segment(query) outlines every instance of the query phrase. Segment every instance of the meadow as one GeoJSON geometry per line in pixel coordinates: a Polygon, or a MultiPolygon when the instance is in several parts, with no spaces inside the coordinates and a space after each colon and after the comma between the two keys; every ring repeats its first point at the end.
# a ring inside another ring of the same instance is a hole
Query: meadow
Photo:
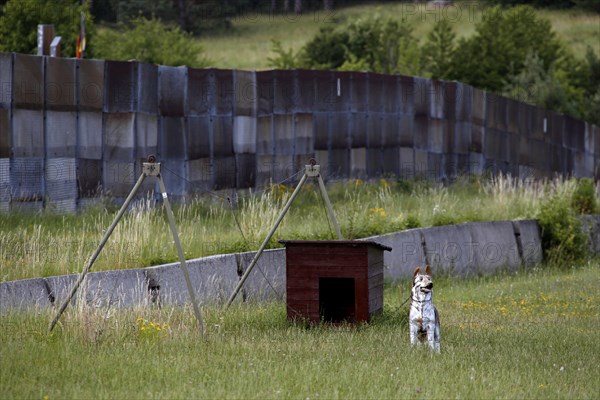
{"type": "Polygon", "coordinates": [[[0,315],[0,398],[134,398],[303,398],[307,399],[366,398],[538,398],[577,399],[596,398],[600,391],[599,338],[600,285],[597,261],[577,264],[545,265],[489,277],[475,277],[465,280],[437,277],[434,296],[442,320],[442,351],[436,355],[424,347],[412,348],[409,343],[407,320],[408,306],[402,304],[408,295],[410,282],[386,284],[384,313],[366,325],[309,325],[288,322],[282,302],[235,305],[225,313],[218,305],[204,304],[203,309],[207,335],[204,341],[197,329],[191,309],[145,308],[125,310],[70,307],[50,336],[45,331],[52,312],[48,310],[0,315]]]}
{"type": "MultiPolygon", "coordinates": [[[[549,181],[522,180],[500,176],[491,179],[476,177],[463,177],[451,185],[421,180],[382,179],[369,182],[358,180],[328,184],[328,191],[344,238],[353,239],[418,227],[445,225],[463,222],[536,218],[545,203],[555,194],[570,197],[577,186],[577,179],[557,179],[549,181]]],[[[97,246],[118,210],[109,199],[98,198],[96,204],[76,215],[62,215],[47,211],[39,214],[13,213],[0,215],[0,281],[78,273],[97,246]]],[[[188,259],[217,254],[256,250],[265,238],[293,189],[289,181],[288,185],[276,184],[257,190],[242,192],[213,192],[175,206],[175,217],[185,254],[188,259]]],[[[177,255],[163,207],[153,199],[140,199],[126,214],[117,227],[94,266],[94,271],[144,267],[177,261],[177,255]]],[[[280,247],[279,239],[334,239],[335,235],[332,224],[327,220],[324,204],[316,183],[308,183],[304,187],[268,247],[280,247]]],[[[595,186],[595,197],[600,199],[600,185],[595,186]]]]}
{"type": "MultiPolygon", "coordinates": [[[[222,68],[257,70],[271,69],[268,58],[273,56],[271,39],[280,41],[284,49],[298,50],[315,35],[321,27],[343,23],[361,18],[369,18],[379,14],[394,17],[409,24],[413,30],[413,35],[423,43],[436,21],[443,18],[449,20],[458,38],[467,37],[475,32],[476,23],[481,20],[486,11],[482,4],[477,2],[455,2],[455,6],[445,9],[429,5],[394,2],[387,2],[376,5],[361,5],[336,9],[328,12],[321,10],[309,11],[302,15],[288,14],[288,15],[244,13],[231,19],[231,27],[225,31],[205,35],[196,39],[204,48],[204,56],[211,61],[212,66],[222,68]]],[[[599,15],[579,10],[560,10],[540,9],[536,11],[538,15],[549,20],[553,29],[566,46],[579,58],[583,58],[588,45],[592,47],[596,53],[600,55],[600,44],[598,40],[600,19],[599,15]]]]}

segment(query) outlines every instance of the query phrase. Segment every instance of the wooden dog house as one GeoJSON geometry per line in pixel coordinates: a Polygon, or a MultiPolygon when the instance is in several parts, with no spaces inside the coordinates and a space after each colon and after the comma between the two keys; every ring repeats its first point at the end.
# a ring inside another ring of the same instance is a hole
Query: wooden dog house
{"type": "Polygon", "coordinates": [[[383,308],[383,251],[391,248],[374,242],[354,240],[338,240],[336,241],[282,241],[286,247],[286,266],[287,312],[288,319],[305,319],[314,322],[354,322],[369,321],[371,316],[381,313],[383,308]]]}

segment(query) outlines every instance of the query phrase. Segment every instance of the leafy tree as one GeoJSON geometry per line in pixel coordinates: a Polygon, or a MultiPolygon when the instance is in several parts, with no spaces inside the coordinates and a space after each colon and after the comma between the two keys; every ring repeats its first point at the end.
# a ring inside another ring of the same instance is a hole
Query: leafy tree
{"type": "Polygon", "coordinates": [[[559,112],[572,115],[579,115],[578,103],[577,99],[581,97],[581,92],[572,87],[562,74],[553,70],[548,71],[544,68],[543,61],[534,53],[530,53],[527,57],[523,68],[519,74],[509,76],[504,92],[508,96],[521,101],[530,103],[559,112]]]}
{"type": "Polygon", "coordinates": [[[470,37],[459,41],[453,59],[453,64],[451,78],[470,84],[477,87],[497,92],[501,91],[505,84],[509,75],[518,75],[523,68],[526,56],[531,53],[536,53],[543,63],[545,70],[552,68],[561,55],[561,45],[548,20],[536,16],[534,9],[528,6],[520,6],[505,10],[497,6],[487,10],[482,19],[476,26],[476,33],[470,37]]]}
{"type": "Polygon", "coordinates": [[[85,13],[86,40],[87,44],[86,55],[92,57],[93,47],[89,45],[92,43],[95,30],[93,20],[89,8],[89,1],[81,5],[79,1],[69,0],[8,0],[4,6],[0,21],[0,51],[35,54],[37,50],[37,24],[54,24],[55,36],[62,36],[62,55],[71,57],[75,56],[77,39],[80,29],[80,11],[85,13]]]}
{"type": "Polygon", "coordinates": [[[299,65],[303,67],[320,69],[365,70],[391,74],[395,73],[412,74],[418,74],[420,70],[418,41],[413,37],[411,27],[390,18],[385,18],[378,16],[374,18],[359,20],[337,28],[330,26],[322,27],[318,34],[303,47],[299,55],[299,65]]]}
{"type": "Polygon", "coordinates": [[[349,35],[343,30],[336,30],[330,25],[322,26],[316,36],[303,47],[299,55],[299,60],[300,66],[309,68],[322,69],[337,69],[346,61],[346,49],[349,43],[349,35]]]}
{"type": "Polygon", "coordinates": [[[141,17],[132,21],[133,28],[116,31],[108,30],[100,32],[97,39],[97,53],[103,58],[119,60],[135,59],[144,62],[172,66],[185,65],[195,67],[202,67],[207,65],[208,61],[202,58],[202,47],[188,34],[175,25],[166,25],[158,20],[141,17]]]}
{"type": "Polygon", "coordinates": [[[422,65],[423,71],[434,79],[445,79],[452,75],[452,60],[455,50],[455,34],[452,29],[450,22],[446,19],[442,17],[434,26],[431,32],[428,34],[426,42],[422,49],[422,65]]]}
{"type": "Polygon", "coordinates": [[[281,69],[292,69],[297,67],[298,63],[297,56],[291,48],[286,51],[279,40],[271,39],[271,45],[272,51],[278,56],[274,57],[269,57],[267,58],[269,65],[274,68],[281,69]]]}

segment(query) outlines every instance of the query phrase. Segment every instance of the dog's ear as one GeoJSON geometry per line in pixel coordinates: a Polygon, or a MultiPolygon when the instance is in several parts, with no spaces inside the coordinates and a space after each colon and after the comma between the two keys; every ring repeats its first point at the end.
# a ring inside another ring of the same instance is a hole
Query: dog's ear
{"type": "Polygon", "coordinates": [[[430,276],[432,276],[432,274],[431,269],[429,265],[427,265],[426,268],[426,274],[430,276]]]}
{"type": "Polygon", "coordinates": [[[415,277],[419,274],[420,274],[421,270],[421,268],[419,267],[417,267],[414,272],[413,275],[413,281],[415,277]]]}

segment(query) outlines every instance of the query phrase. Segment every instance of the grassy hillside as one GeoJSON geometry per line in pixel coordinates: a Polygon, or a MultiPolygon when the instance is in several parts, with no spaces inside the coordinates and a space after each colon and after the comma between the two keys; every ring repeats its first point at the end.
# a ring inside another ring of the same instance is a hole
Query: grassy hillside
{"type": "Polygon", "coordinates": [[[190,309],[69,309],[51,335],[45,334],[50,312],[0,315],[0,399],[23,398],[52,399],[67,398],[122,399],[172,398],[349,399],[446,398],[499,399],[532,398],[573,399],[596,398],[600,390],[598,355],[600,351],[598,335],[600,296],[597,265],[588,264],[569,269],[536,269],[509,275],[467,280],[436,279],[434,299],[441,316],[441,354],[432,354],[428,348],[410,348],[407,321],[408,306],[400,306],[409,294],[409,282],[385,288],[384,314],[369,324],[358,326],[308,326],[287,323],[284,303],[256,304],[232,307],[226,314],[214,305],[203,308],[208,340],[201,339],[190,309]]]}
{"type": "MultiPolygon", "coordinates": [[[[480,21],[484,10],[467,3],[456,2],[456,6],[444,10],[422,5],[395,3],[367,6],[357,6],[339,9],[328,13],[321,11],[310,12],[302,16],[290,15],[272,15],[248,14],[235,17],[232,21],[232,27],[228,32],[206,36],[198,39],[204,47],[207,57],[213,61],[213,66],[221,68],[254,69],[269,69],[267,58],[271,55],[271,39],[278,39],[285,49],[292,48],[296,50],[302,47],[323,26],[371,16],[377,13],[394,16],[411,24],[416,37],[425,37],[437,19],[446,18],[451,21],[458,37],[468,36],[474,32],[476,23],[480,21]]],[[[583,57],[587,45],[591,45],[600,55],[600,15],[574,10],[538,10],[538,14],[551,21],[553,28],[568,47],[579,57],[583,57]]]]}

